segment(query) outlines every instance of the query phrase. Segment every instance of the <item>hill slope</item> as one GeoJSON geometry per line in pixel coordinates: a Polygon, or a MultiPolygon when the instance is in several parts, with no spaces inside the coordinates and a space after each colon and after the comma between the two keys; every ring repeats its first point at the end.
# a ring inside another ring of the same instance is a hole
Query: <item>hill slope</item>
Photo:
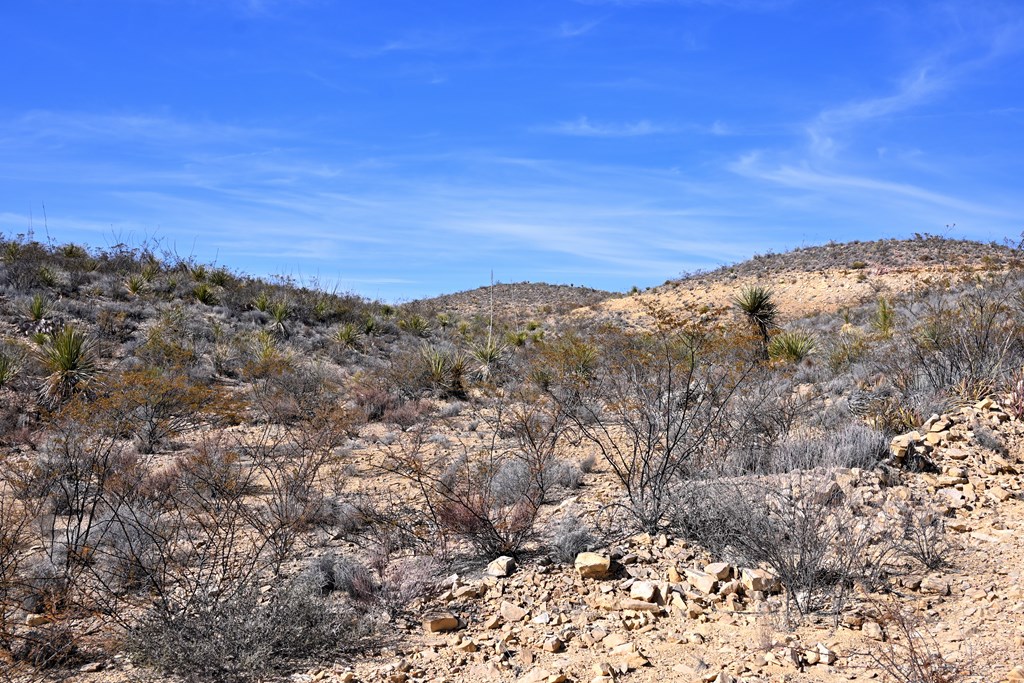
{"type": "Polygon", "coordinates": [[[608,300],[591,307],[587,313],[629,324],[642,323],[650,306],[684,314],[719,307],[729,307],[732,297],[746,285],[768,286],[775,292],[780,314],[785,320],[821,313],[832,313],[874,301],[881,297],[894,297],[940,284],[955,285],[982,273],[1002,271],[1021,262],[1021,252],[1009,247],[964,240],[927,237],[922,239],[843,243],[803,248],[783,253],[757,256],[747,261],[705,273],[698,273],[631,296],[608,300]]]}

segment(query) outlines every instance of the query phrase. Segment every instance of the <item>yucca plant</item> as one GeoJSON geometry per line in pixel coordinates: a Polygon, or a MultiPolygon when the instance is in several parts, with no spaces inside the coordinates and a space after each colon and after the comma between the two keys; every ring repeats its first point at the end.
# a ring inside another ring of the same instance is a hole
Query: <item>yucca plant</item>
{"type": "Polygon", "coordinates": [[[230,283],[231,275],[225,268],[219,268],[210,272],[208,279],[211,284],[221,287],[225,287],[230,283]]]}
{"type": "Polygon", "coordinates": [[[370,337],[374,336],[380,332],[380,326],[376,318],[372,314],[368,314],[364,319],[362,329],[363,334],[370,337]]]}
{"type": "Polygon", "coordinates": [[[40,397],[42,401],[51,405],[58,405],[77,392],[87,389],[89,384],[96,377],[98,366],[93,345],[87,336],[71,325],[66,325],[59,331],[52,335],[40,351],[40,361],[49,374],[44,380],[40,390],[40,397]]]}
{"type": "Polygon", "coordinates": [[[815,337],[810,333],[800,330],[793,330],[779,333],[772,337],[768,348],[770,359],[793,363],[799,363],[803,361],[816,351],[817,345],[815,337]]]}
{"type": "Polygon", "coordinates": [[[465,395],[465,378],[467,363],[464,355],[452,347],[447,346],[425,346],[422,350],[422,355],[430,382],[444,397],[461,397],[465,395]]]}
{"type": "Polygon", "coordinates": [[[190,270],[192,276],[195,281],[201,283],[206,281],[209,276],[209,271],[205,265],[200,264],[192,267],[190,270]]]}
{"type": "Polygon", "coordinates": [[[354,348],[358,347],[360,336],[360,332],[354,324],[350,323],[346,323],[337,328],[335,332],[334,338],[336,342],[345,348],[354,348]]]}
{"type": "Polygon", "coordinates": [[[286,325],[286,320],[288,319],[290,312],[288,305],[283,302],[277,302],[271,306],[269,311],[272,319],[272,328],[277,332],[286,337],[290,334],[286,325]]]}
{"type": "Polygon", "coordinates": [[[271,305],[271,300],[269,294],[265,291],[261,291],[253,298],[252,305],[254,309],[263,312],[267,312],[271,305]]]}
{"type": "Polygon", "coordinates": [[[17,353],[5,348],[0,348],[0,389],[8,387],[14,380],[17,376],[21,368],[22,357],[17,353]]]}
{"type": "Polygon", "coordinates": [[[488,378],[502,359],[506,351],[506,344],[490,338],[483,342],[472,347],[470,353],[479,363],[477,371],[482,378],[488,378]]]}
{"type": "Polygon", "coordinates": [[[770,339],[770,331],[775,325],[778,315],[778,309],[774,299],[774,293],[770,288],[756,285],[752,285],[743,288],[737,296],[733,298],[733,303],[756,329],[762,341],[762,352],[764,357],[768,359],[768,347],[770,339]]]}
{"type": "Polygon", "coordinates": [[[439,313],[436,317],[437,324],[443,331],[447,331],[447,330],[453,323],[453,319],[451,315],[446,313],[439,313]]]}
{"type": "Polygon", "coordinates": [[[399,326],[403,329],[412,334],[422,337],[426,336],[429,330],[429,324],[427,320],[421,316],[414,314],[400,321],[399,326]]]}
{"type": "Polygon", "coordinates": [[[59,282],[59,278],[57,272],[46,266],[44,266],[39,269],[39,280],[45,287],[54,288],[58,286],[59,282]]]}
{"type": "Polygon", "coordinates": [[[52,302],[46,296],[39,294],[35,294],[25,310],[25,314],[29,321],[37,323],[45,319],[51,308],[52,302]]]}
{"type": "Polygon", "coordinates": [[[218,304],[219,300],[213,287],[205,282],[201,282],[193,288],[193,295],[198,302],[208,306],[214,306],[218,304]]]}
{"type": "Polygon", "coordinates": [[[317,319],[322,321],[327,317],[331,310],[331,301],[326,297],[318,297],[313,304],[313,311],[314,315],[317,319]]]}
{"type": "Polygon", "coordinates": [[[883,338],[890,338],[894,331],[896,320],[896,314],[890,302],[883,297],[878,300],[877,306],[869,321],[870,326],[883,338]]]}
{"type": "Polygon", "coordinates": [[[524,330],[517,331],[508,331],[505,335],[505,343],[511,347],[520,347],[524,346],[530,338],[530,334],[524,330]]]}
{"type": "Polygon", "coordinates": [[[124,285],[129,294],[136,296],[142,294],[145,290],[149,282],[142,273],[134,273],[129,275],[125,278],[124,285]]]}
{"type": "Polygon", "coordinates": [[[160,270],[160,263],[154,259],[146,263],[142,268],[140,274],[141,278],[147,283],[152,282],[160,270]]]}

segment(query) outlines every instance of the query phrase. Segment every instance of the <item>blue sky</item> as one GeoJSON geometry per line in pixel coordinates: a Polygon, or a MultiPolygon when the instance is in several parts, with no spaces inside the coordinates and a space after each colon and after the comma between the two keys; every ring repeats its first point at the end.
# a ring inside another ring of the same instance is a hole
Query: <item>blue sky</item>
{"type": "Polygon", "coordinates": [[[770,251],[834,240],[906,236],[919,232],[1001,241],[1024,231],[1024,4],[1017,0],[946,2],[815,0],[346,1],[308,0],[28,0],[3,4],[0,17],[0,230],[99,246],[154,237],[179,253],[257,274],[286,274],[393,301],[485,285],[492,270],[499,281],[533,280],[624,290],[770,251]]]}

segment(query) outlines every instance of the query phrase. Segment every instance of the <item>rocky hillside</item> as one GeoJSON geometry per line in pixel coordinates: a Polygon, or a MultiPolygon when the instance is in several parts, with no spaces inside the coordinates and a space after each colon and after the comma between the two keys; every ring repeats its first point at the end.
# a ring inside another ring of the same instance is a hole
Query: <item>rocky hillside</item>
{"type": "Polygon", "coordinates": [[[777,295],[779,310],[784,318],[793,319],[820,313],[833,313],[875,301],[881,297],[895,298],[911,293],[958,284],[981,274],[1005,271],[1022,265],[1021,251],[1007,246],[927,236],[923,239],[841,243],[802,248],[779,254],[760,255],[742,263],[688,276],[642,292],[594,305],[585,313],[627,324],[635,324],[646,319],[646,310],[651,306],[686,315],[728,305],[736,292],[748,285],[768,285],[777,295]]]}
{"type": "Polygon", "coordinates": [[[514,321],[522,325],[531,320],[542,320],[554,315],[563,314],[581,307],[592,306],[621,295],[583,286],[521,282],[517,283],[495,283],[494,287],[488,286],[413,302],[429,309],[469,318],[476,316],[485,317],[490,314],[492,303],[496,319],[514,321]]]}

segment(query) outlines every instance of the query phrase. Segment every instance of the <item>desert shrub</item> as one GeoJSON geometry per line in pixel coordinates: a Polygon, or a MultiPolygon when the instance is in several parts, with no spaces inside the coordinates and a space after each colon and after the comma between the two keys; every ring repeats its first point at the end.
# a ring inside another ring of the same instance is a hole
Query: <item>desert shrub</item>
{"type": "Polygon", "coordinates": [[[810,470],[818,467],[831,468],[852,468],[871,469],[888,454],[889,441],[884,433],[866,425],[855,423],[820,433],[791,433],[780,440],[766,455],[765,459],[753,465],[748,471],[760,473],[782,473],[800,470],[810,470]]]}
{"type": "Polygon", "coordinates": [[[943,516],[933,509],[912,504],[901,504],[898,509],[897,518],[900,535],[899,548],[903,553],[919,562],[926,568],[932,570],[945,566],[951,547],[947,536],[943,516]]]}
{"type": "Polygon", "coordinates": [[[78,653],[78,648],[75,635],[70,627],[65,624],[48,624],[19,634],[11,643],[10,654],[15,663],[27,665],[37,671],[62,667],[73,663],[78,653]]]}
{"type": "Polygon", "coordinates": [[[841,611],[852,583],[869,571],[875,576],[881,572],[891,553],[891,546],[868,548],[876,540],[868,527],[859,523],[836,486],[798,477],[786,482],[762,483],[747,479],[716,483],[705,482],[686,488],[677,498],[677,520],[684,534],[717,554],[751,566],[766,565],[785,587],[787,616],[794,607],[801,616],[827,608],[836,616],[841,611]]]}
{"type": "Polygon", "coordinates": [[[378,590],[373,574],[365,565],[346,557],[330,553],[316,558],[307,571],[310,575],[309,579],[323,595],[333,592],[341,592],[360,602],[370,602],[378,590]]]}
{"type": "Polygon", "coordinates": [[[373,422],[381,420],[386,413],[398,407],[401,403],[401,399],[389,390],[376,384],[360,384],[353,389],[352,396],[353,401],[362,413],[366,422],[373,422]]]}
{"type": "Polygon", "coordinates": [[[549,545],[555,560],[563,564],[572,564],[578,554],[587,550],[594,544],[595,539],[589,528],[575,515],[565,515],[551,531],[551,540],[549,545]]]}
{"type": "Polygon", "coordinates": [[[381,421],[388,424],[394,424],[406,429],[413,426],[422,419],[424,415],[429,414],[431,408],[428,402],[417,399],[415,400],[405,401],[394,407],[385,410],[381,417],[381,421]]]}
{"type": "Polygon", "coordinates": [[[223,392],[209,386],[193,382],[182,368],[157,369],[151,367],[126,371],[110,378],[104,385],[94,405],[94,411],[108,411],[112,427],[120,434],[130,434],[136,441],[141,453],[153,453],[160,445],[193,429],[219,421],[236,419],[240,407],[238,402],[223,392]]]}
{"type": "Polygon", "coordinates": [[[635,527],[653,533],[661,531],[671,517],[673,488],[691,471],[722,458],[733,431],[729,423],[729,405],[742,382],[750,375],[752,363],[736,358],[717,336],[697,326],[666,320],[657,334],[633,335],[605,331],[599,364],[590,378],[561,369],[548,394],[581,438],[594,445],[624,490],[623,506],[635,527]]]}
{"type": "Polygon", "coordinates": [[[516,555],[535,535],[535,522],[541,502],[541,494],[533,474],[519,462],[508,459],[506,451],[500,446],[496,430],[488,443],[470,445],[458,440],[439,442],[431,440],[433,433],[428,425],[421,425],[409,433],[409,438],[400,440],[389,447],[389,455],[382,467],[387,471],[409,480],[431,518],[433,527],[461,538],[482,554],[491,557],[505,554],[516,555]]]}
{"type": "Polygon", "coordinates": [[[298,582],[263,599],[255,588],[237,592],[224,601],[209,598],[188,611],[167,619],[151,614],[129,630],[124,648],[137,662],[186,679],[231,683],[263,680],[270,675],[287,675],[313,662],[321,663],[343,652],[355,650],[372,629],[369,621],[353,611],[343,611],[298,582]]]}
{"type": "Polygon", "coordinates": [[[878,618],[884,634],[883,640],[873,648],[870,654],[876,666],[882,670],[882,680],[894,683],[956,683],[960,681],[973,680],[970,661],[955,662],[947,659],[934,636],[926,628],[919,617],[898,604],[890,603],[879,608],[878,618]]]}
{"type": "Polygon", "coordinates": [[[981,446],[1005,457],[1009,454],[1009,450],[1005,442],[990,428],[979,422],[972,424],[972,429],[974,436],[974,441],[981,446]]]}

